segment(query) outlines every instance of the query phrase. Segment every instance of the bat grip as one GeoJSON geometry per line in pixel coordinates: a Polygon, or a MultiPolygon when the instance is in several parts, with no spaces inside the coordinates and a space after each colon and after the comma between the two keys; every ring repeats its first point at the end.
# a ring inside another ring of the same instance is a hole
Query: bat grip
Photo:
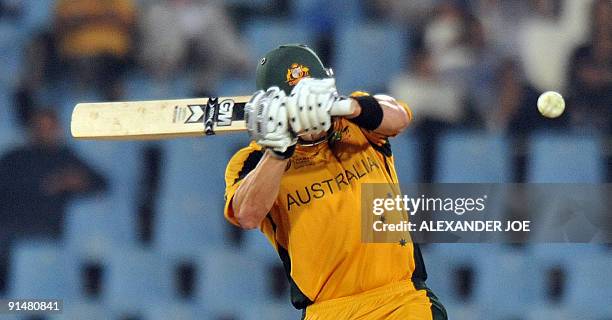
{"type": "Polygon", "coordinates": [[[344,116],[353,114],[354,110],[354,108],[352,104],[352,99],[345,97],[339,97],[333,104],[331,108],[331,115],[334,116],[344,116]]]}

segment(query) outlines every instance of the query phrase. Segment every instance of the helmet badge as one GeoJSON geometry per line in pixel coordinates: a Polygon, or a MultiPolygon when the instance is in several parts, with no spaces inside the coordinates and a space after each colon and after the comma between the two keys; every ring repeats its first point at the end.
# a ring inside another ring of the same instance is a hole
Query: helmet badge
{"type": "Polygon", "coordinates": [[[293,63],[287,71],[286,78],[286,82],[291,86],[295,86],[302,78],[311,76],[310,75],[310,69],[307,67],[303,65],[297,63],[293,63]]]}

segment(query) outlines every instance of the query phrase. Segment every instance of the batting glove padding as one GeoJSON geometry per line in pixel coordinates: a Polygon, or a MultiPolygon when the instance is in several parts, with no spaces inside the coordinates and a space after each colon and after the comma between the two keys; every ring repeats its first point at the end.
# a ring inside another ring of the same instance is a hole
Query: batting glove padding
{"type": "Polygon", "coordinates": [[[288,118],[287,109],[285,105],[286,99],[285,93],[277,87],[271,87],[266,91],[260,90],[256,92],[245,106],[245,119],[249,136],[260,145],[265,148],[269,148],[278,153],[285,153],[287,149],[296,144],[297,138],[290,131],[288,123],[288,118]]]}
{"type": "Polygon", "coordinates": [[[317,133],[327,131],[331,125],[331,109],[333,104],[338,97],[337,90],[335,86],[335,79],[331,78],[324,79],[304,78],[298,82],[287,99],[287,112],[290,120],[290,124],[292,131],[299,134],[308,133],[317,133]]]}

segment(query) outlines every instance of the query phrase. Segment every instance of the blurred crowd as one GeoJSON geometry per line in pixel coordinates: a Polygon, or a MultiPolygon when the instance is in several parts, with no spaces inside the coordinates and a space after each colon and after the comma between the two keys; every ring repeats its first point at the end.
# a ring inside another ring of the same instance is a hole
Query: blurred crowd
{"type": "MultiPolygon", "coordinates": [[[[188,78],[191,96],[211,96],[228,75],[249,80],[253,78],[254,70],[243,35],[245,26],[255,17],[304,25],[315,34],[315,42],[310,44],[332,68],[336,59],[334,30],[348,23],[388,23],[399,26],[413,36],[402,45],[409,54],[407,61],[388,61],[397,65],[397,75],[379,74],[388,81],[386,88],[375,88],[407,102],[416,113],[413,132],[421,141],[425,167],[421,181],[432,181],[432,162],[437,136],[452,128],[471,128],[510,135],[519,140],[537,130],[564,130],[599,133],[609,138],[612,133],[612,4],[609,0],[576,1],[572,0],[420,0],[306,1],[274,0],[262,1],[164,0],[145,1],[125,0],[59,0],[54,2],[51,24],[31,35],[23,53],[24,65],[11,92],[11,106],[6,106],[29,134],[27,145],[5,152],[0,160],[0,224],[0,247],[5,249],[13,234],[60,236],[64,206],[74,196],[105,191],[106,178],[91,168],[69,147],[61,143],[57,109],[45,101],[45,92],[53,91],[58,82],[65,83],[73,90],[94,89],[104,101],[125,99],[125,81],[130,73],[144,74],[161,86],[175,78],[188,78]],[[557,119],[547,120],[538,114],[536,104],[539,93],[550,90],[560,91],[566,98],[567,112],[557,119]],[[356,12],[357,21],[345,21],[339,9],[348,6],[356,12]],[[45,211],[45,221],[30,215],[45,211]],[[40,221],[41,229],[30,221],[40,221]],[[29,171],[27,176],[18,173],[29,171]]],[[[24,16],[27,0],[0,0],[0,22],[16,23],[24,16]]],[[[149,153],[149,171],[156,170],[158,158],[155,150],[149,153]]],[[[149,172],[146,182],[154,186],[158,173],[149,172]]],[[[515,181],[523,181],[519,171],[515,181]]]]}
{"type": "MultiPolygon", "coordinates": [[[[412,53],[408,61],[396,62],[401,73],[390,79],[387,88],[380,88],[408,102],[416,110],[418,123],[441,122],[443,126],[462,124],[517,134],[526,134],[543,126],[589,127],[610,133],[610,126],[612,40],[611,3],[607,1],[518,0],[509,2],[496,0],[424,0],[414,1],[368,0],[364,1],[346,1],[368,22],[392,21],[414,35],[404,47],[412,53]],[[542,121],[532,106],[540,91],[555,90],[564,93],[570,107],[566,116],[554,121],[542,121]]],[[[52,26],[40,32],[31,42],[26,51],[28,68],[23,72],[18,90],[17,110],[20,114],[37,102],[27,99],[38,89],[61,77],[70,78],[76,85],[97,87],[108,101],[121,99],[123,91],[121,83],[126,71],[143,70],[160,82],[186,75],[190,76],[194,95],[214,94],[220,80],[227,74],[249,77],[255,68],[248,61],[247,45],[241,37],[241,29],[254,16],[268,15],[272,19],[292,19],[296,16],[303,16],[301,23],[312,29],[318,41],[312,44],[333,68],[334,29],[345,23],[335,7],[318,0],[306,1],[300,6],[286,0],[256,2],[192,0],[131,1],[58,0],[55,4],[52,26]],[[301,9],[303,13],[291,12],[301,9]]],[[[1,16],[18,20],[22,1],[4,1],[1,16]]]]}
{"type": "MultiPolygon", "coordinates": [[[[359,23],[393,23],[412,35],[404,45],[409,61],[396,61],[398,74],[380,74],[389,81],[385,88],[365,88],[385,91],[407,102],[416,111],[415,129],[430,155],[434,151],[436,137],[447,129],[459,127],[476,128],[523,137],[537,130],[553,128],[585,130],[611,134],[612,128],[609,108],[612,104],[612,6],[609,1],[518,0],[514,1],[486,0],[430,0],[408,1],[387,0],[341,1],[333,4],[318,0],[292,2],[287,0],[261,1],[164,0],[152,1],[116,0],[108,1],[80,0],[61,0],[55,2],[51,26],[34,36],[25,51],[27,67],[19,77],[20,81],[14,92],[14,110],[25,123],[32,108],[40,104],[38,92],[62,79],[68,79],[74,87],[96,87],[104,100],[120,100],[125,96],[123,82],[127,73],[144,72],[161,85],[179,77],[189,78],[192,96],[214,95],[221,81],[229,76],[252,79],[254,67],[249,59],[249,46],[242,36],[244,26],[254,19],[286,20],[309,29],[316,36],[312,45],[332,68],[336,60],[334,30],[360,19],[359,23]],[[540,93],[549,90],[561,91],[569,108],[558,120],[544,120],[534,107],[540,93]],[[342,15],[341,10],[357,11],[355,15],[342,15]]],[[[4,1],[1,6],[4,19],[19,19],[23,1],[4,1]]],[[[423,180],[430,181],[432,168],[425,167],[423,180]]],[[[432,163],[426,154],[424,163],[432,163]]]]}

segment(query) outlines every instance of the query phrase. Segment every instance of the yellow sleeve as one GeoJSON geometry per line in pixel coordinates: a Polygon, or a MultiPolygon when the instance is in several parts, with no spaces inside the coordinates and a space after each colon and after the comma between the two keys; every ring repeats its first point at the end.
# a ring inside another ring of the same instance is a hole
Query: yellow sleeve
{"type": "Polygon", "coordinates": [[[413,113],[411,109],[408,105],[408,104],[403,101],[399,100],[397,100],[398,104],[404,108],[407,113],[408,117],[409,117],[409,121],[412,122],[413,120],[413,113]]]}
{"type": "Polygon", "coordinates": [[[239,226],[239,224],[236,219],[232,207],[232,199],[241,182],[248,173],[254,169],[263,155],[262,148],[253,142],[248,146],[238,151],[230,160],[226,168],[225,175],[225,182],[226,186],[225,191],[225,200],[224,215],[227,220],[234,225],[239,226]]]}

